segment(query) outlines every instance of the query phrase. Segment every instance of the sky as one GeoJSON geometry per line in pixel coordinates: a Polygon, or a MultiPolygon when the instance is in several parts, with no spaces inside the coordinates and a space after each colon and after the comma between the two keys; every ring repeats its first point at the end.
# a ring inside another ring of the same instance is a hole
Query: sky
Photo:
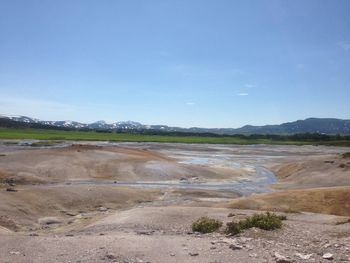
{"type": "Polygon", "coordinates": [[[131,120],[147,124],[160,124],[187,127],[239,127],[246,124],[258,125],[275,124],[311,117],[330,117],[350,119],[350,0],[185,0],[58,0],[0,0],[0,115],[23,115],[46,120],[73,120],[83,122],[102,120],[109,122],[131,120]]]}

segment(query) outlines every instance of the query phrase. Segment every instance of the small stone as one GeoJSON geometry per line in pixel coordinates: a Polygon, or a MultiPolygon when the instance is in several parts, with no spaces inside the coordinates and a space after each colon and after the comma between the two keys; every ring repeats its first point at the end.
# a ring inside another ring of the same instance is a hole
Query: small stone
{"type": "Polygon", "coordinates": [[[233,250],[239,250],[243,248],[243,246],[236,244],[230,244],[229,248],[233,250]]]}
{"type": "Polygon", "coordinates": [[[192,256],[198,256],[199,254],[195,252],[190,252],[189,255],[192,256]]]}
{"type": "Polygon", "coordinates": [[[62,220],[55,217],[43,217],[38,219],[38,223],[41,225],[45,225],[58,224],[62,223],[62,220]]]}
{"type": "Polygon", "coordinates": [[[325,259],[329,260],[333,260],[333,254],[329,253],[325,253],[322,257],[325,259]]]}
{"type": "Polygon", "coordinates": [[[151,235],[155,232],[152,230],[140,230],[135,232],[139,235],[151,235]]]}
{"type": "Polygon", "coordinates": [[[275,252],[274,256],[276,260],[277,263],[291,263],[292,261],[285,256],[282,255],[277,252],[275,252]]]}
{"type": "Polygon", "coordinates": [[[10,254],[13,255],[20,255],[20,252],[18,251],[10,251],[10,254]]]}
{"type": "Polygon", "coordinates": [[[99,207],[99,210],[100,212],[104,212],[108,210],[106,207],[99,207]]]}
{"type": "Polygon", "coordinates": [[[310,259],[313,254],[306,254],[296,253],[295,255],[301,259],[307,260],[310,259]]]}
{"type": "Polygon", "coordinates": [[[175,256],[175,253],[170,253],[170,256],[175,256]]]}
{"type": "Polygon", "coordinates": [[[108,259],[113,260],[117,258],[112,254],[106,254],[105,258],[106,257],[108,259]]]}

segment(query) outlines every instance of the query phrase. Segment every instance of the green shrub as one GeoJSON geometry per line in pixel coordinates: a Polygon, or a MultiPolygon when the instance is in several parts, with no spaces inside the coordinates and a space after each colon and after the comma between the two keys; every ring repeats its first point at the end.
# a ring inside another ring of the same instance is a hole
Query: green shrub
{"type": "Polygon", "coordinates": [[[335,224],[338,225],[349,223],[350,223],[350,218],[342,220],[336,222],[335,224]]]}
{"type": "Polygon", "coordinates": [[[226,226],[225,232],[228,234],[230,234],[234,235],[239,234],[242,230],[240,224],[232,221],[232,222],[227,223],[226,226]]]}
{"type": "Polygon", "coordinates": [[[285,215],[277,215],[278,218],[282,221],[287,220],[287,216],[285,215]]]}
{"type": "Polygon", "coordinates": [[[209,233],[213,232],[217,230],[221,227],[223,223],[221,221],[214,219],[213,219],[206,217],[202,217],[192,223],[192,230],[196,232],[205,233],[209,233]]]}
{"type": "Polygon", "coordinates": [[[277,229],[282,227],[282,225],[281,218],[275,214],[268,212],[265,214],[256,214],[241,221],[238,223],[241,225],[242,229],[246,229],[250,228],[255,227],[265,230],[272,230],[277,229]]]}
{"type": "Polygon", "coordinates": [[[347,153],[343,153],[342,156],[344,158],[350,158],[350,152],[345,152],[347,153]]]}
{"type": "Polygon", "coordinates": [[[286,220],[286,216],[282,215],[277,215],[273,213],[268,212],[264,214],[255,214],[252,216],[246,218],[237,222],[238,223],[234,222],[227,223],[226,228],[226,233],[235,235],[236,234],[240,233],[242,230],[247,229],[254,227],[256,227],[265,230],[271,230],[278,229],[282,227],[282,220],[286,220]]]}

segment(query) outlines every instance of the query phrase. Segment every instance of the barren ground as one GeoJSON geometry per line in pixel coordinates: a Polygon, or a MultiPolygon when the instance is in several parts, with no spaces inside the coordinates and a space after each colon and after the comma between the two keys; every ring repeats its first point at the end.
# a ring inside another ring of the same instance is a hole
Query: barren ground
{"type": "Polygon", "coordinates": [[[120,144],[87,142],[71,145],[65,142],[43,147],[20,146],[13,142],[0,142],[0,262],[218,262],[281,262],[278,253],[285,257],[288,262],[330,262],[322,256],[331,252],[334,262],[350,262],[350,223],[346,223],[350,214],[350,160],[339,155],[350,150],[345,148],[302,146],[279,146],[257,145],[249,146],[168,144],[154,143],[124,143],[120,144]],[[191,223],[200,216],[209,216],[226,222],[242,219],[258,210],[271,210],[286,214],[287,218],[281,230],[271,231],[252,229],[234,237],[226,237],[222,229],[217,233],[203,235],[191,232],[191,223]],[[231,212],[234,216],[228,217],[231,212]]]}

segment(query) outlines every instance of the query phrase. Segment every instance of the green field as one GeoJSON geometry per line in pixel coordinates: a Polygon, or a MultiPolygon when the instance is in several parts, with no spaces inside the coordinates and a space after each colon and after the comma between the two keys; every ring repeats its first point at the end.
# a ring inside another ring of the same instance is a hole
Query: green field
{"type": "Polygon", "coordinates": [[[266,138],[261,139],[241,138],[238,136],[190,136],[156,135],[133,134],[121,133],[113,133],[90,131],[70,131],[58,130],[36,129],[29,128],[27,129],[0,128],[0,139],[27,139],[50,140],[57,140],[108,141],[131,142],[161,142],[184,143],[197,143],[220,144],[291,144],[295,145],[316,144],[346,146],[350,146],[350,142],[346,140],[328,141],[319,141],[287,140],[266,139],[266,138]]]}

